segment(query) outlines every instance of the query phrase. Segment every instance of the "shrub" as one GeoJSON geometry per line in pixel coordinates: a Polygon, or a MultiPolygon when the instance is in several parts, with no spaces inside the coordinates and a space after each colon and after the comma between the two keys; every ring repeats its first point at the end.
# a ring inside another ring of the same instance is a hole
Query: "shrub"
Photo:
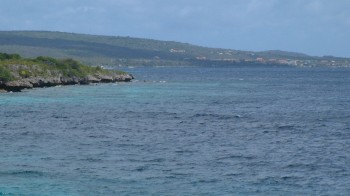
{"type": "Polygon", "coordinates": [[[27,78],[31,76],[31,74],[28,70],[20,69],[19,71],[19,75],[23,78],[27,78]]]}
{"type": "Polygon", "coordinates": [[[18,54],[14,54],[0,53],[0,60],[6,60],[17,59],[21,59],[21,56],[18,54]]]}
{"type": "Polygon", "coordinates": [[[35,62],[39,62],[49,65],[56,65],[58,64],[58,60],[55,59],[51,57],[40,56],[35,59],[34,60],[35,62]]]}
{"type": "Polygon", "coordinates": [[[13,77],[9,70],[5,67],[0,65],[0,81],[4,81],[5,82],[10,81],[14,78],[13,77]]]}

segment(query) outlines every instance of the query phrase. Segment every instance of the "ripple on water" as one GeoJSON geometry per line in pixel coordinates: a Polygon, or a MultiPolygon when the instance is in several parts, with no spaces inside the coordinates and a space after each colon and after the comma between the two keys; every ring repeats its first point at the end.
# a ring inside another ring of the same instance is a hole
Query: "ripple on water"
{"type": "Polygon", "coordinates": [[[15,195],[124,195],[349,195],[350,129],[349,118],[350,101],[349,70],[323,69],[275,68],[201,67],[168,68],[133,68],[140,81],[166,81],[166,83],[154,82],[139,82],[124,84],[109,84],[89,86],[68,86],[60,88],[49,88],[10,94],[0,94],[0,194],[15,195]]]}

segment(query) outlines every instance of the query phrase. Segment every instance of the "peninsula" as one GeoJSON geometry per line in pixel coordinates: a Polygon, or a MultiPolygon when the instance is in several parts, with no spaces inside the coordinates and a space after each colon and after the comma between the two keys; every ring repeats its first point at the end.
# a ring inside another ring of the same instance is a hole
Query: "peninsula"
{"type": "Polygon", "coordinates": [[[23,58],[18,54],[14,54],[0,53],[0,92],[7,92],[9,91],[18,92],[24,89],[28,89],[36,87],[48,87],[60,85],[88,84],[93,83],[125,82],[129,82],[133,79],[133,75],[120,71],[103,69],[101,66],[88,66],[72,59],[57,59],[49,57],[45,57],[41,56],[36,58],[23,58]]]}

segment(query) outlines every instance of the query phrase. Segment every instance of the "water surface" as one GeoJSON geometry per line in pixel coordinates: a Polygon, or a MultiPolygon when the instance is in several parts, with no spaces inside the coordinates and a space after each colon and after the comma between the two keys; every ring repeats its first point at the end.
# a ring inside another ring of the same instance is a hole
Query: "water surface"
{"type": "Polygon", "coordinates": [[[215,67],[142,67],[127,70],[135,75],[137,81],[130,83],[56,87],[30,90],[19,93],[0,94],[0,195],[272,195],[350,195],[350,69],[337,68],[215,67]]]}

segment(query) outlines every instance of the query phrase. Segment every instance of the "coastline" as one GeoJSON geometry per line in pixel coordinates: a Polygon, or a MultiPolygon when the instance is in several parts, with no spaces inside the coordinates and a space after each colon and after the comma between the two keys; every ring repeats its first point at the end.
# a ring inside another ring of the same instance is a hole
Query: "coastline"
{"type": "Polygon", "coordinates": [[[135,78],[131,74],[124,72],[115,70],[105,69],[103,67],[99,66],[94,67],[85,65],[73,59],[53,59],[55,58],[41,56],[34,59],[23,58],[17,54],[0,53],[0,92],[19,92],[24,89],[38,88],[43,87],[48,87],[60,85],[72,85],[81,84],[100,83],[123,82],[128,82],[135,78]]]}
{"type": "Polygon", "coordinates": [[[17,80],[6,82],[0,82],[0,93],[13,92],[21,92],[21,90],[26,89],[50,87],[61,85],[76,85],[78,84],[83,85],[87,85],[93,83],[102,83],[125,82],[129,82],[134,79],[133,75],[126,73],[111,73],[107,74],[101,74],[89,75],[85,77],[65,77],[61,76],[55,77],[36,77],[24,78],[17,80]]]}

